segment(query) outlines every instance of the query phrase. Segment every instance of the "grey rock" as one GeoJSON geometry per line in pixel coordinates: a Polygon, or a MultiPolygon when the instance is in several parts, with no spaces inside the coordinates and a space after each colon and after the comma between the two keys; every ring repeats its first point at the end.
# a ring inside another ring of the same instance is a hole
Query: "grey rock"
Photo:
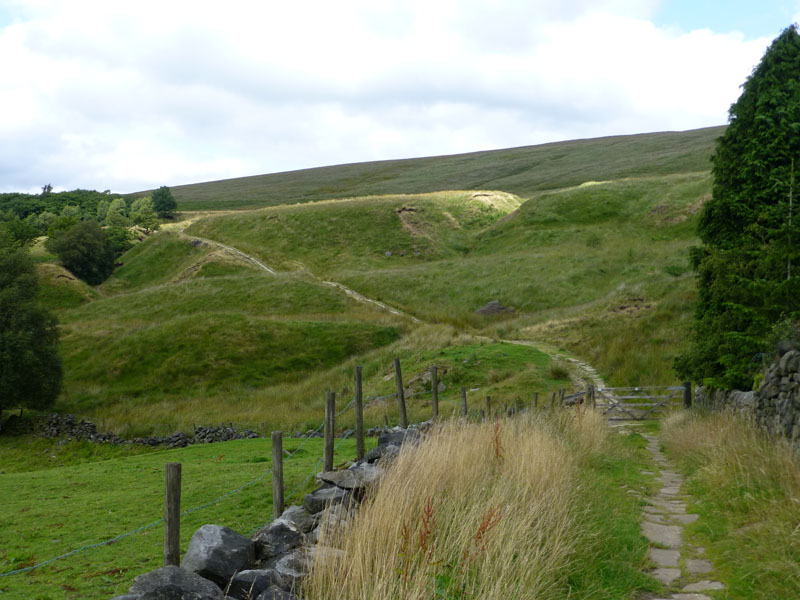
{"type": "Polygon", "coordinates": [[[405,443],[417,443],[421,435],[417,429],[403,429],[398,427],[381,434],[378,439],[378,446],[391,445],[400,446],[405,443]]]}
{"type": "Polygon", "coordinates": [[[283,512],[279,519],[291,522],[303,533],[308,533],[313,529],[316,524],[316,520],[303,506],[291,506],[283,512]]]}
{"type": "Polygon", "coordinates": [[[377,482],[383,474],[383,470],[378,467],[368,463],[363,463],[349,469],[327,472],[321,474],[320,479],[325,482],[336,486],[343,489],[350,490],[362,489],[377,482]]]}
{"type": "Polygon", "coordinates": [[[272,586],[257,596],[256,600],[300,600],[299,597],[292,593],[284,590],[276,586],[272,586]]]}
{"type": "Polygon", "coordinates": [[[510,312],[514,313],[514,309],[509,307],[503,306],[501,302],[497,300],[493,300],[495,301],[491,301],[476,311],[477,314],[486,315],[491,315],[505,313],[510,312]]]}
{"type": "Polygon", "coordinates": [[[677,550],[668,550],[664,549],[650,548],[649,552],[650,558],[658,567],[667,568],[676,568],[679,566],[680,552],[677,550]]]}
{"type": "Polygon", "coordinates": [[[320,518],[318,527],[309,534],[309,544],[318,544],[322,536],[328,537],[336,534],[344,530],[348,525],[351,517],[351,513],[346,506],[341,504],[329,506],[320,513],[320,518]]]}
{"type": "Polygon", "coordinates": [[[793,349],[783,354],[779,362],[778,367],[781,373],[785,375],[791,373],[796,372],[800,366],[800,352],[793,349]]]}
{"type": "Polygon", "coordinates": [[[129,592],[137,596],[142,600],[222,600],[224,596],[222,590],[212,582],[194,573],[175,566],[165,566],[135,578],[129,592]]]}
{"type": "Polygon", "coordinates": [[[702,581],[686,585],[681,591],[686,592],[699,592],[717,590],[721,590],[725,589],[725,585],[720,582],[704,580],[702,581]]]}
{"type": "Polygon", "coordinates": [[[311,564],[308,553],[305,549],[299,548],[291,551],[279,559],[274,565],[274,569],[280,577],[282,583],[281,587],[286,590],[292,590],[296,589],[300,580],[308,574],[311,564]]]}
{"type": "Polygon", "coordinates": [[[671,549],[679,549],[682,544],[682,527],[676,526],[665,525],[644,521],[642,524],[642,533],[652,542],[664,546],[671,549]]]}
{"type": "Polygon", "coordinates": [[[656,568],[650,573],[653,577],[665,585],[670,586],[673,582],[681,577],[681,570],[678,568],[656,568]]]}
{"type": "Polygon", "coordinates": [[[709,573],[713,571],[713,566],[711,562],[705,559],[686,559],[686,569],[689,574],[693,575],[697,575],[709,573]]]}
{"type": "Polygon", "coordinates": [[[140,596],[141,595],[135,594],[136,595],[130,594],[127,594],[123,595],[117,596],[111,599],[112,600],[139,600],[140,596]]]}
{"type": "Polygon", "coordinates": [[[252,538],[255,549],[255,556],[257,560],[264,560],[287,552],[303,544],[305,540],[305,536],[296,526],[293,522],[281,518],[270,523],[257,532],[252,538]]]}
{"type": "Polygon", "coordinates": [[[389,461],[399,452],[399,447],[391,444],[389,445],[380,445],[373,448],[365,453],[364,462],[370,463],[374,463],[386,456],[386,460],[389,461]]]}
{"type": "Polygon", "coordinates": [[[231,581],[228,590],[228,595],[241,600],[249,600],[258,596],[263,592],[272,586],[279,585],[281,582],[280,576],[272,569],[244,570],[236,574],[231,581]]]}
{"type": "Polygon", "coordinates": [[[226,527],[215,525],[204,525],[196,531],[192,537],[180,567],[217,583],[220,587],[224,587],[237,571],[247,570],[252,564],[254,559],[254,549],[251,540],[226,527]]]}
{"type": "Polygon", "coordinates": [[[328,506],[334,504],[348,504],[352,495],[346,490],[333,486],[332,487],[322,488],[308,494],[304,498],[304,507],[313,515],[319,513],[328,506]]]}

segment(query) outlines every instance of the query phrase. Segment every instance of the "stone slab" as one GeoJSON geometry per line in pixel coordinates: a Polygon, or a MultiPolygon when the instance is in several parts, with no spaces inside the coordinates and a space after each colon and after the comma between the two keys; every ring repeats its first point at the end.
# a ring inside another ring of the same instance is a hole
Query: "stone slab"
{"type": "Polygon", "coordinates": [[[672,549],[679,549],[682,544],[682,528],[679,526],[659,524],[647,521],[642,521],[642,532],[651,542],[672,549]]]}
{"type": "Polygon", "coordinates": [[[666,568],[668,567],[677,568],[679,565],[680,552],[677,550],[673,550],[650,548],[649,553],[650,559],[659,567],[666,568]]]}
{"type": "Polygon", "coordinates": [[[699,516],[698,514],[674,514],[670,516],[674,520],[683,524],[689,524],[693,523],[698,520],[699,516]]]}
{"type": "Polygon", "coordinates": [[[650,574],[656,579],[667,586],[671,586],[673,582],[681,577],[681,570],[678,568],[655,568],[650,574]]]}
{"type": "Polygon", "coordinates": [[[682,590],[684,592],[699,592],[717,590],[721,590],[725,589],[725,585],[720,582],[704,580],[702,581],[686,585],[682,590]]]}
{"type": "Polygon", "coordinates": [[[709,573],[713,571],[713,566],[711,562],[705,559],[687,559],[685,565],[689,574],[693,575],[697,575],[709,573]]]}

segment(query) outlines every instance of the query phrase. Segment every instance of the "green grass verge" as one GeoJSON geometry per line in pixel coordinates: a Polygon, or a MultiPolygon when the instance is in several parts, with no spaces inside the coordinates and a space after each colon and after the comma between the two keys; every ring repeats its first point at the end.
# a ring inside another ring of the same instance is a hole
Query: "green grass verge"
{"type": "Polygon", "coordinates": [[[727,591],[714,597],[753,600],[800,597],[800,539],[797,532],[800,519],[800,459],[784,440],[769,439],[757,432],[753,426],[732,415],[694,413],[667,420],[662,438],[670,455],[675,458],[687,477],[688,490],[696,500],[691,510],[701,517],[686,529],[690,543],[706,548],[706,553],[715,566],[717,577],[727,585],[727,591]]]}
{"type": "Polygon", "coordinates": [[[652,485],[651,480],[640,472],[649,468],[647,442],[641,435],[635,433],[625,436],[614,435],[603,453],[589,453],[579,459],[579,475],[584,492],[584,511],[580,517],[585,535],[573,564],[577,567],[567,576],[567,587],[569,591],[563,598],[581,597],[614,600],[639,596],[646,592],[664,592],[663,586],[643,572],[647,562],[648,541],[642,536],[640,522],[642,511],[642,501],[627,492],[634,490],[644,494],[652,485]]]}

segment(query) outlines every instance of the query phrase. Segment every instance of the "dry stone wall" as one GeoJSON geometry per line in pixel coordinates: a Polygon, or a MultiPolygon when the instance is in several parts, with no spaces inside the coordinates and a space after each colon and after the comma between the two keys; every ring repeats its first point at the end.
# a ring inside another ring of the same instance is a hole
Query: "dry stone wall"
{"type": "Polygon", "coordinates": [[[769,434],[788,438],[800,450],[800,351],[793,349],[783,354],[780,359],[771,364],[765,371],[763,379],[755,391],[722,390],[700,387],[695,389],[695,404],[714,409],[724,408],[737,410],[753,419],[756,424],[769,434]]]}

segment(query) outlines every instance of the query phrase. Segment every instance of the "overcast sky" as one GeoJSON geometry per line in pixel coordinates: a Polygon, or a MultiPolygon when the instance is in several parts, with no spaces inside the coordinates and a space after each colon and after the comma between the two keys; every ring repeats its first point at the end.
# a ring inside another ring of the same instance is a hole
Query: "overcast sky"
{"type": "Polygon", "coordinates": [[[726,123],[729,105],[773,38],[800,16],[800,0],[725,1],[679,0],[359,0],[279,2],[139,0],[135,2],[95,1],[0,0],[0,191],[35,191],[48,182],[58,190],[78,187],[119,192],[342,163],[447,154],[608,135],[689,129],[726,123]]]}

